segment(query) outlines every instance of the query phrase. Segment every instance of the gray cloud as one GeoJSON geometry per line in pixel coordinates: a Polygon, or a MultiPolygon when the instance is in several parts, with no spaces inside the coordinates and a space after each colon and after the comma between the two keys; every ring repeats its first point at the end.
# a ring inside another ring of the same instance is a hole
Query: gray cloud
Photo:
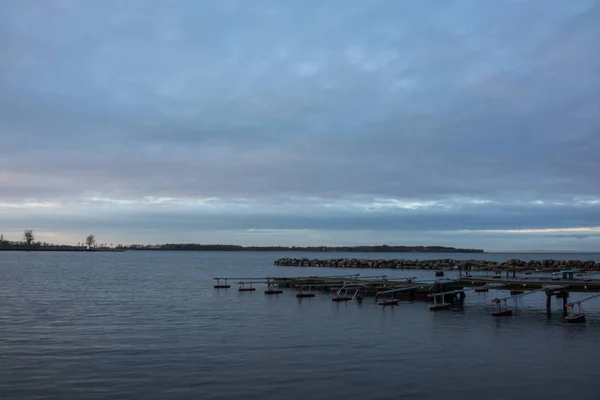
{"type": "MultiPolygon", "coordinates": [[[[75,227],[99,223],[125,229],[129,226],[196,227],[195,218],[202,220],[203,229],[417,230],[510,229],[599,226],[598,206],[576,206],[577,200],[600,198],[599,162],[600,138],[600,57],[596,52],[600,29],[600,3],[596,1],[495,2],[463,1],[401,3],[393,1],[278,2],[274,1],[155,1],[64,1],[29,3],[9,0],[0,2],[0,90],[0,203],[51,202],[81,206],[92,196],[121,200],[141,200],[145,196],[187,199],[214,197],[227,204],[242,199],[247,206],[243,215],[223,204],[204,216],[204,209],[102,205],[102,222],[62,208],[52,214],[31,209],[19,212],[58,230],[57,220],[75,227]],[[377,202],[378,198],[455,204],[451,209],[372,213],[346,204],[377,202]],[[482,199],[494,201],[485,207],[457,203],[461,199],[482,199]],[[566,206],[530,206],[536,200],[566,206]],[[340,212],[317,206],[320,201],[340,212]],[[265,215],[270,206],[280,211],[265,215]]],[[[10,214],[3,213],[0,222],[12,223],[10,214]]]]}
{"type": "Polygon", "coordinates": [[[558,234],[556,235],[547,235],[544,237],[557,238],[570,238],[581,239],[596,238],[600,236],[599,234],[558,234]]]}
{"type": "MultiPolygon", "coordinates": [[[[435,231],[472,230],[476,231],[499,230],[531,230],[581,228],[596,228],[600,219],[600,205],[555,205],[489,204],[452,207],[366,211],[360,209],[325,212],[321,209],[287,207],[259,210],[255,207],[240,209],[231,208],[225,212],[220,208],[199,210],[188,207],[169,207],[165,208],[147,207],[141,209],[137,204],[116,210],[112,207],[89,206],[75,210],[54,212],[41,211],[28,221],[47,228],[58,225],[68,229],[74,229],[83,223],[87,226],[108,230],[112,227],[119,230],[134,229],[178,229],[188,232],[196,230],[296,230],[353,230],[430,232],[435,231]]],[[[24,219],[23,215],[16,213],[5,218],[21,223],[24,219]]]]}

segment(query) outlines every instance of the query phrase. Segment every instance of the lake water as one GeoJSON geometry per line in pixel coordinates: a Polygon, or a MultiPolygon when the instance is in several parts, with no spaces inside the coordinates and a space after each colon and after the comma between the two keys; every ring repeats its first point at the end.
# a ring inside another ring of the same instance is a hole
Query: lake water
{"type": "MultiPolygon", "coordinates": [[[[335,398],[360,399],[563,399],[566,395],[578,399],[598,399],[598,361],[600,357],[600,301],[593,300],[584,304],[590,320],[584,325],[568,325],[563,322],[558,299],[551,320],[544,312],[545,295],[532,294],[519,300],[518,313],[511,318],[493,319],[489,313],[495,308],[490,299],[507,292],[467,293],[463,311],[429,312],[425,302],[402,303],[397,307],[384,309],[368,298],[362,303],[331,303],[331,294],[298,301],[291,290],[277,296],[266,296],[261,291],[241,293],[234,288],[219,291],[212,288],[214,276],[266,277],[271,276],[330,275],[355,272],[364,275],[433,278],[433,271],[397,270],[364,270],[273,266],[273,260],[283,256],[317,258],[357,257],[372,258],[478,258],[502,261],[513,257],[523,259],[589,259],[600,261],[600,254],[409,254],[201,252],[47,253],[0,252],[0,399],[262,399],[266,398],[328,400],[335,398]]],[[[573,294],[572,301],[586,294],[573,294]]]]}

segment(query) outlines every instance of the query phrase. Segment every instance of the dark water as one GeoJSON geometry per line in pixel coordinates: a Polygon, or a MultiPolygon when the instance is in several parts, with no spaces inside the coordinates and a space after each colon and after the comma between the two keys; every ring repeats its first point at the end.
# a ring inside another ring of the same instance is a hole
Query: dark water
{"type": "MultiPolygon", "coordinates": [[[[562,399],[569,395],[577,399],[597,399],[600,355],[600,301],[584,303],[591,320],[584,326],[565,325],[558,307],[549,321],[544,312],[544,295],[533,294],[520,300],[518,316],[497,321],[488,314],[495,308],[489,299],[506,292],[468,293],[463,311],[429,312],[426,303],[416,302],[384,309],[368,299],[363,303],[332,304],[329,294],[299,301],[291,291],[271,298],[258,291],[240,294],[235,288],[218,292],[212,288],[212,276],[335,275],[348,270],[273,266],[272,261],[283,254],[273,253],[130,252],[122,253],[0,253],[0,399],[263,399],[269,397],[285,399],[455,399],[562,399]]],[[[511,258],[600,259],[600,255],[551,255],[469,254],[463,258],[507,259],[511,258]]],[[[356,270],[363,275],[414,276],[432,278],[432,271],[356,270]]],[[[456,255],[411,254],[410,258],[460,257],[456,255]]],[[[368,254],[373,258],[403,258],[406,254],[368,254]]],[[[304,254],[300,256],[328,258],[346,254],[304,254]]]]}

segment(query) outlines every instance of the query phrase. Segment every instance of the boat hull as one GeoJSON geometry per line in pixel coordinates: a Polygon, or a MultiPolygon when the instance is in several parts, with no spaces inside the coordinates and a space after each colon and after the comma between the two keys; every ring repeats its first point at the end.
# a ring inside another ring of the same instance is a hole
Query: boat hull
{"type": "Polygon", "coordinates": [[[511,310],[503,310],[499,311],[496,311],[491,313],[492,316],[496,317],[507,316],[511,316],[513,315],[513,311],[511,310]]]}
{"type": "Polygon", "coordinates": [[[397,305],[399,304],[399,300],[395,299],[393,300],[386,300],[378,302],[377,304],[383,306],[388,306],[397,305]]]}
{"type": "Polygon", "coordinates": [[[353,298],[346,296],[336,296],[332,298],[332,302],[342,302],[351,300],[353,298]]]}
{"type": "Polygon", "coordinates": [[[586,321],[586,314],[582,313],[580,314],[571,315],[566,317],[565,318],[566,322],[571,323],[585,323],[586,321]]]}
{"type": "Polygon", "coordinates": [[[452,305],[451,303],[438,303],[440,304],[436,304],[429,306],[429,310],[434,311],[444,310],[449,309],[453,306],[452,305]]]}

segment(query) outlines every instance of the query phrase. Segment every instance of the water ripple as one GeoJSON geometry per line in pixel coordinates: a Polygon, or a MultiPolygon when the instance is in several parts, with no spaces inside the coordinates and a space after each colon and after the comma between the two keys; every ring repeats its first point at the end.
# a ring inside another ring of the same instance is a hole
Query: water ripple
{"type": "MultiPolygon", "coordinates": [[[[277,296],[264,296],[261,292],[239,293],[235,290],[213,291],[211,278],[216,275],[251,275],[255,276],[333,274],[325,269],[272,267],[273,253],[145,253],[127,252],[118,254],[16,253],[5,256],[0,267],[0,398],[5,399],[228,399],[243,398],[249,400],[270,397],[317,400],[338,397],[374,399],[425,399],[441,397],[468,399],[562,398],[577,389],[577,399],[595,399],[595,370],[600,348],[600,301],[586,305],[592,316],[586,326],[567,326],[561,321],[559,306],[549,321],[543,310],[545,297],[532,295],[518,304],[518,315],[509,319],[493,319],[488,315],[494,307],[489,300],[498,293],[468,294],[464,309],[454,312],[431,313],[423,302],[404,303],[394,308],[380,308],[370,299],[361,304],[331,302],[329,295],[298,301],[290,291],[277,296]]],[[[406,271],[392,271],[401,277],[406,271]]]]}

